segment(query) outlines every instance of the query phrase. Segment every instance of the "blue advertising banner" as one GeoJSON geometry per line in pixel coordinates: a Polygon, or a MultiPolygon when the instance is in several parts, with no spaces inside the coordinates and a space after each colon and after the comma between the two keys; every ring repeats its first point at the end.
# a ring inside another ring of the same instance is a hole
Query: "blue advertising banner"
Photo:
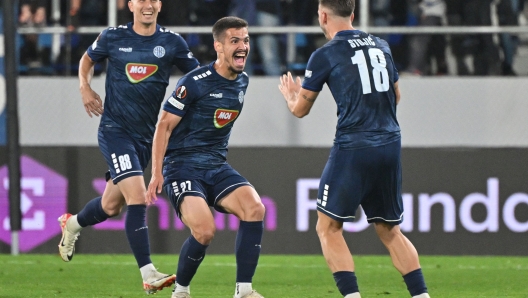
{"type": "Polygon", "coordinates": [[[4,76],[5,72],[4,61],[4,46],[3,23],[3,14],[1,6],[0,9],[0,146],[6,145],[6,104],[5,85],[5,81],[4,76]]]}

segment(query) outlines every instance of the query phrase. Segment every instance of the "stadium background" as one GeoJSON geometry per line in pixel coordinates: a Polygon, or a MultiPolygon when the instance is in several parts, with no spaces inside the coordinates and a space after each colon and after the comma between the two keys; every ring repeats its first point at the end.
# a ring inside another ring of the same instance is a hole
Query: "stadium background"
{"type": "MultiPolygon", "coordinates": [[[[397,112],[402,129],[404,182],[403,186],[406,214],[402,228],[422,254],[475,255],[526,255],[528,223],[528,186],[526,182],[528,167],[527,104],[528,78],[477,78],[459,77],[429,78],[401,77],[402,100],[397,112]]],[[[290,115],[277,88],[278,78],[255,77],[251,80],[243,111],[235,126],[230,144],[229,162],[252,182],[268,207],[262,253],[313,254],[321,253],[315,230],[315,203],[317,182],[328,155],[336,125],[336,108],[327,88],[323,92],[310,115],[303,119],[297,119],[290,115]]],[[[22,196],[23,230],[20,234],[21,253],[54,253],[61,234],[56,218],[65,211],[78,212],[87,201],[101,193],[106,166],[97,148],[96,133],[99,119],[87,117],[81,104],[75,78],[55,77],[25,77],[19,79],[19,107],[22,154],[22,196]]],[[[170,206],[162,196],[158,205],[149,208],[148,217],[152,251],[156,253],[177,253],[189,233],[176,218],[170,206]]],[[[123,226],[123,215],[97,227],[84,229],[76,247],[79,253],[129,253],[123,226]]],[[[385,254],[385,249],[360,215],[360,221],[346,226],[346,237],[352,250],[359,254],[385,254]]],[[[0,253],[9,253],[10,245],[7,193],[7,155],[5,147],[0,147],[0,253]]],[[[213,253],[232,253],[237,223],[232,217],[217,215],[218,233],[209,251],[213,253]]],[[[5,144],[5,94],[3,80],[3,42],[0,37],[0,144],[5,144]]],[[[94,80],[94,89],[104,95],[104,75],[94,80]]],[[[178,78],[173,77],[171,81],[172,87],[178,78]]]]}
{"type": "MultiPolygon", "coordinates": [[[[475,255],[526,255],[528,223],[528,187],[526,180],[528,169],[527,106],[528,80],[524,78],[419,78],[401,77],[402,99],[398,112],[403,134],[403,186],[406,214],[402,228],[422,254],[475,255]]],[[[315,205],[317,182],[328,155],[334,134],[336,106],[325,88],[310,115],[299,120],[290,115],[277,88],[278,78],[252,78],[246,97],[244,109],[233,130],[228,157],[229,162],[251,181],[265,201],[267,208],[263,253],[313,254],[321,252],[315,230],[315,205]]],[[[20,234],[22,253],[54,253],[61,234],[56,219],[64,211],[77,212],[90,199],[103,193],[106,166],[97,147],[96,135],[98,119],[87,117],[80,103],[76,78],[38,78],[19,79],[20,119],[22,154],[23,224],[28,229],[20,234]]],[[[160,202],[147,213],[153,253],[176,253],[189,233],[176,218],[166,199],[160,196],[160,202]]],[[[128,253],[128,249],[121,216],[96,227],[84,229],[76,247],[79,253],[128,253]]],[[[346,226],[346,236],[353,251],[360,254],[384,254],[385,249],[360,215],[360,221],[346,226]]],[[[0,253],[8,253],[10,237],[7,222],[7,156],[5,148],[0,148],[0,224],[0,253]]],[[[217,215],[218,232],[210,253],[232,253],[237,223],[233,218],[217,215]]],[[[94,89],[103,92],[104,76],[94,80],[94,89]]]]}

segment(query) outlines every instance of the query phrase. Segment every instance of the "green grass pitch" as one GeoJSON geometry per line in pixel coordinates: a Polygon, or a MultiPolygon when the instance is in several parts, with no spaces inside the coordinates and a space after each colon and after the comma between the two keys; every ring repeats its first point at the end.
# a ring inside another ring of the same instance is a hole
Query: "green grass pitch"
{"type": "MultiPolygon", "coordinates": [[[[43,255],[31,254],[16,256],[0,255],[0,298],[77,297],[148,297],[143,291],[140,275],[132,255],[89,255],[77,254],[71,263],[64,263],[58,255],[43,255]]],[[[528,297],[528,257],[473,257],[421,256],[421,263],[428,287],[432,298],[497,297],[528,297]]],[[[253,282],[254,288],[267,298],[328,297],[341,297],[322,256],[316,255],[303,256],[293,255],[262,255],[253,282]]],[[[355,256],[356,272],[362,297],[410,297],[401,277],[392,266],[388,256],[361,256],[355,256]]],[[[235,277],[235,261],[233,255],[207,255],[191,285],[192,298],[233,297],[235,277]]],[[[170,273],[175,271],[178,255],[155,255],[151,258],[161,272],[170,273]]],[[[165,289],[152,297],[170,297],[171,289],[165,289]]]]}

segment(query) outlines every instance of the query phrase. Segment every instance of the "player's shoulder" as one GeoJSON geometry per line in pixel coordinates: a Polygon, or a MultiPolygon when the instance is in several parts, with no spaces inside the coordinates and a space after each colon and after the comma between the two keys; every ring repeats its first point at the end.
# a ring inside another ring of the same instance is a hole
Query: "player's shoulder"
{"type": "Polygon", "coordinates": [[[129,27],[130,23],[128,24],[124,24],[113,27],[109,27],[104,30],[103,30],[102,34],[110,35],[115,36],[121,36],[127,34],[129,34],[130,31],[128,25],[129,27]]]}

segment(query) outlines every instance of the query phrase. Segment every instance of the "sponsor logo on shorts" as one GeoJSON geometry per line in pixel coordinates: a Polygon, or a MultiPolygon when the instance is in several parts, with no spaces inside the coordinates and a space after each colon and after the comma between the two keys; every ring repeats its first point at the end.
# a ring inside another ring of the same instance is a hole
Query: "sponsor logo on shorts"
{"type": "Polygon", "coordinates": [[[146,79],[156,73],[158,69],[158,66],[153,64],[128,63],[126,66],[126,73],[128,78],[131,83],[138,83],[146,79]]]}
{"type": "Polygon", "coordinates": [[[214,124],[216,128],[221,128],[228,124],[236,119],[239,113],[240,112],[235,110],[217,109],[215,112],[214,120],[214,124]]]}

